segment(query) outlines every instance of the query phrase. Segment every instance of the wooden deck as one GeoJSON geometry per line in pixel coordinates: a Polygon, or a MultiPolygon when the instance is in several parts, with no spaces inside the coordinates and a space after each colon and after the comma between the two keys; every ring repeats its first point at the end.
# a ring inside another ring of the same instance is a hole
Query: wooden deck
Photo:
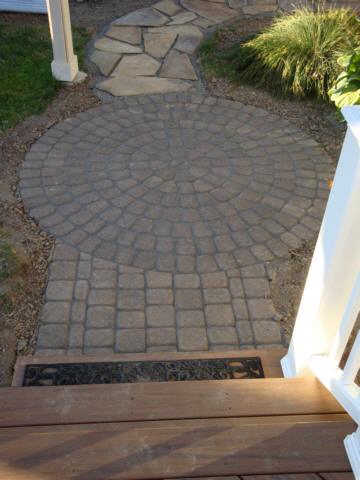
{"type": "MultiPolygon", "coordinates": [[[[267,378],[258,380],[204,381],[71,386],[67,387],[15,387],[0,389],[0,479],[58,480],[73,479],[82,480],[215,478],[224,480],[351,480],[352,476],[343,444],[343,438],[357,427],[331,395],[313,378],[292,379],[267,378]]],[[[19,363],[17,382],[21,367],[19,363]]]]}

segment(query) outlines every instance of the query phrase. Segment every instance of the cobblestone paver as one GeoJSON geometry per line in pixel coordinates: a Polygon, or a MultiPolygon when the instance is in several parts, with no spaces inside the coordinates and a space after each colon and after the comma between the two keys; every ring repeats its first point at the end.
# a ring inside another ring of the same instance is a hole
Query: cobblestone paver
{"type": "Polygon", "coordinates": [[[328,191],[326,181],[332,170],[330,160],[314,141],[291,124],[263,110],[230,101],[194,94],[168,94],[155,96],[127,97],[82,113],[53,127],[32,147],[20,172],[20,192],[31,215],[47,230],[56,236],[57,244],[51,265],[37,348],[41,353],[88,353],[226,349],[278,344],[283,341],[270,297],[267,263],[282,258],[304,241],[314,237],[318,231],[328,191]]]}

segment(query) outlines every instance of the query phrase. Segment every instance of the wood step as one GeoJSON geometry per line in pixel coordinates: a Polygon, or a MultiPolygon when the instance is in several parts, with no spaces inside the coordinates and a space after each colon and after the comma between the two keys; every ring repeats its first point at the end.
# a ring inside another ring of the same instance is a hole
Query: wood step
{"type": "Polygon", "coordinates": [[[67,479],[87,480],[144,479],[270,474],[345,471],[351,471],[343,445],[343,440],[346,435],[355,430],[356,426],[346,414],[325,415],[237,418],[226,418],[137,422],[57,426],[6,428],[0,429],[0,480],[67,479]]]}
{"type": "MultiPolygon", "coordinates": [[[[327,472],[349,472],[350,468],[343,444],[346,435],[356,430],[356,425],[324,387],[314,378],[266,378],[249,380],[225,380],[170,382],[151,382],[126,384],[41,387],[13,387],[0,389],[0,480],[68,479],[89,480],[198,478],[236,476],[321,473],[323,480],[327,472]]],[[[169,354],[155,354],[104,358],[90,357],[92,361],[169,359],[169,354]]],[[[263,365],[265,370],[274,372],[282,355],[278,351],[277,356],[268,351],[261,358],[271,362],[263,365]]],[[[31,363],[48,363],[63,361],[63,358],[30,357],[31,363]]],[[[204,354],[171,354],[171,358],[204,358],[204,354]]],[[[17,382],[21,377],[21,370],[29,359],[21,359],[17,366],[17,382]]],[[[222,358],[232,356],[227,352],[221,354],[210,352],[206,358],[222,358]]],[[[237,352],[233,356],[254,356],[254,352],[237,352]]],[[[289,480],[315,480],[294,476],[289,480]]],[[[79,357],[67,357],[68,362],[78,361],[79,357]]],[[[339,477],[333,480],[348,480],[339,477]]],[[[80,357],[83,362],[90,359],[80,357]]]]}
{"type": "Polygon", "coordinates": [[[313,414],[326,413],[344,413],[343,409],[319,381],[314,378],[297,378],[287,379],[273,378],[275,379],[191,381],[166,383],[161,382],[103,385],[88,385],[44,387],[13,387],[0,389],[0,427],[34,425],[74,424],[175,419],[215,418],[220,417],[246,417],[313,414]]]}

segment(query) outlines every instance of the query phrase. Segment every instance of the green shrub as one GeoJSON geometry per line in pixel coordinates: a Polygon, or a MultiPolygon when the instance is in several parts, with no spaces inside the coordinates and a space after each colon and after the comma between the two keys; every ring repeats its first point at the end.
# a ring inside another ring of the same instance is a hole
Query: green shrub
{"type": "Polygon", "coordinates": [[[229,62],[232,66],[231,71],[236,73],[236,79],[241,82],[269,89],[276,93],[299,97],[316,97],[322,99],[327,99],[327,93],[339,73],[339,66],[336,61],[338,57],[359,45],[360,35],[360,24],[355,14],[349,9],[312,10],[305,8],[295,10],[291,15],[284,15],[274,20],[272,24],[261,33],[244,43],[235,45],[221,54],[217,61],[224,65],[229,62]]]}
{"type": "Polygon", "coordinates": [[[333,87],[329,91],[330,98],[339,109],[347,105],[360,105],[360,47],[350,54],[343,56],[338,59],[338,64],[344,69],[338,77],[333,87]]]}

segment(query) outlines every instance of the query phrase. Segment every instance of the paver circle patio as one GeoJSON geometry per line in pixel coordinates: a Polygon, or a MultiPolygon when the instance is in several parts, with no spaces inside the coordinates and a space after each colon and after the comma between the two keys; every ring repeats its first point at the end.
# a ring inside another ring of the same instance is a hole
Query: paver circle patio
{"type": "Polygon", "coordinates": [[[328,161],[313,141],[295,127],[265,111],[237,103],[204,96],[181,95],[134,98],[95,108],[63,122],[43,136],[32,149],[21,171],[20,190],[32,216],[60,240],[84,252],[125,265],[162,271],[190,273],[206,268],[210,271],[231,269],[269,260],[285,255],[300,228],[310,227],[313,222],[311,212],[320,193],[326,188],[321,171],[328,161]],[[207,267],[202,267],[206,255],[213,256],[207,267]],[[40,181],[29,185],[34,176],[40,181]]]}
{"type": "Polygon", "coordinates": [[[283,341],[270,296],[267,265],[315,236],[319,228],[328,192],[326,180],[332,170],[330,159],[315,141],[287,121],[258,108],[195,93],[173,93],[159,95],[123,97],[79,114],[54,126],[33,145],[20,171],[19,190],[30,215],[56,237],[56,246],[51,265],[37,345],[37,353],[101,353],[181,350],[190,351],[278,345],[283,341]]]}

